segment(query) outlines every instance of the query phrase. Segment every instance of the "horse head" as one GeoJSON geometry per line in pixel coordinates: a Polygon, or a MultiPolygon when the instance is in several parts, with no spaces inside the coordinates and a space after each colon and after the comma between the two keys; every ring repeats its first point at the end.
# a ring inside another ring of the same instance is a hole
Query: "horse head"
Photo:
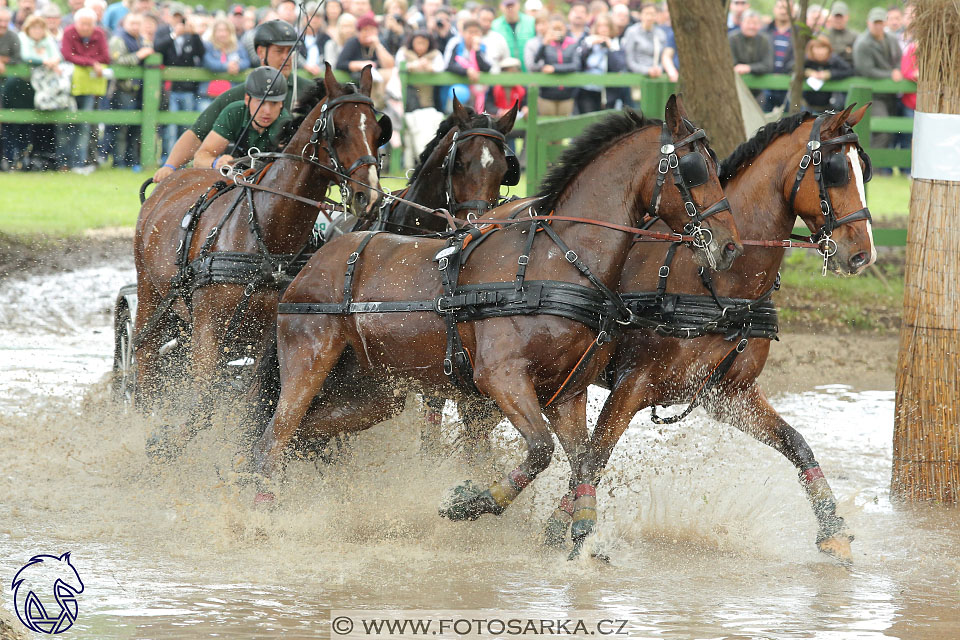
{"type": "Polygon", "coordinates": [[[794,166],[799,167],[796,180],[786,181],[784,194],[792,204],[793,210],[810,229],[813,240],[821,245],[820,249],[828,269],[839,275],[857,275],[876,260],[876,250],[873,240],[870,214],[867,208],[864,185],[873,176],[869,158],[860,145],[857,135],[852,129],[864,116],[869,103],[854,112],[854,104],[838,113],[827,113],[810,120],[797,130],[797,147],[802,149],[797,152],[794,166]]]}
{"type": "Polygon", "coordinates": [[[680,97],[672,94],[666,105],[663,132],[661,136],[661,158],[657,171],[658,184],[663,185],[672,173],[674,188],[663,188],[654,199],[653,205],[662,219],[675,231],[682,229],[684,233],[694,237],[694,253],[699,264],[718,270],[726,270],[744,250],[718,176],[718,162],[715,154],[709,146],[704,132],[691,123],[680,97]]]}

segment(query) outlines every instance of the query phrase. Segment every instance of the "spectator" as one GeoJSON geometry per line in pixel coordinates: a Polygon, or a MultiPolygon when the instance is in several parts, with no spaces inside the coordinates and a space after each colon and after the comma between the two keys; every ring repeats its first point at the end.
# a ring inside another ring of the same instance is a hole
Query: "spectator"
{"type": "Polygon", "coordinates": [[[834,54],[839,56],[852,65],[853,61],[853,46],[859,34],[855,31],[847,29],[849,18],[849,8],[845,2],[838,1],[833,4],[831,12],[827,22],[827,27],[824,33],[830,41],[834,54]]]}
{"type": "Polygon", "coordinates": [[[733,57],[735,74],[766,74],[771,72],[773,68],[773,50],[769,39],[761,31],[760,15],[750,9],[743,16],[740,30],[730,34],[729,39],[733,57]]]}
{"type": "MultiPolygon", "coordinates": [[[[870,10],[867,17],[867,30],[858,36],[853,46],[854,67],[856,75],[870,78],[899,80],[903,79],[900,69],[902,55],[896,37],[885,32],[886,10],[878,7],[870,10]]],[[[892,95],[880,95],[874,95],[872,117],[896,116],[898,112],[896,97],[892,95]]],[[[888,133],[873,133],[870,146],[877,148],[889,147],[894,135],[888,133]]]]}
{"type": "Polygon", "coordinates": [[[604,0],[591,0],[589,7],[589,24],[593,25],[598,17],[602,15],[609,15],[610,8],[604,0]]]}
{"type": "Polygon", "coordinates": [[[39,13],[44,19],[47,25],[47,32],[57,44],[59,49],[59,44],[62,39],[62,15],[60,9],[56,4],[50,3],[45,6],[39,13]]]}
{"type": "Polygon", "coordinates": [[[275,8],[278,18],[299,29],[298,17],[298,9],[296,4],[291,0],[283,0],[277,4],[275,8]]]}
{"type": "Polygon", "coordinates": [[[446,53],[451,40],[457,36],[457,33],[452,20],[452,10],[447,7],[441,7],[435,15],[434,26],[431,31],[437,43],[438,49],[446,53]]]}
{"type": "Polygon", "coordinates": [[[623,36],[622,43],[626,58],[627,67],[631,72],[644,74],[652,78],[660,77],[663,73],[661,59],[665,46],[665,35],[656,26],[657,10],[651,2],[643,5],[640,16],[640,21],[627,29],[623,36]]]}
{"type": "Polygon", "coordinates": [[[73,23],[75,12],[84,6],[84,0],[67,0],[68,10],[63,17],[61,23],[62,30],[73,23]]]}
{"type": "Polygon", "coordinates": [[[898,37],[902,51],[906,50],[907,45],[913,41],[910,27],[913,19],[914,8],[912,4],[907,4],[904,8],[902,14],[902,19],[903,27],[901,32],[898,37]]]}
{"type": "Polygon", "coordinates": [[[414,17],[413,23],[423,29],[433,32],[435,27],[436,15],[442,5],[442,0],[422,0],[420,14],[414,17]]]}
{"type": "Polygon", "coordinates": [[[9,28],[12,18],[12,12],[5,7],[0,7],[0,74],[6,73],[6,64],[12,64],[20,61],[20,41],[17,34],[9,28]]]}
{"type": "MultiPolygon", "coordinates": [[[[167,67],[202,67],[205,50],[205,46],[200,36],[193,32],[192,26],[184,14],[184,10],[177,8],[172,15],[173,29],[172,37],[160,38],[157,43],[157,50],[162,56],[162,64],[167,67]]],[[[197,100],[200,83],[192,81],[175,81],[170,84],[169,99],[169,108],[170,112],[191,111],[197,110],[197,100]]],[[[178,137],[186,131],[186,127],[170,124],[165,127],[163,139],[163,156],[165,161],[178,137]]]]}
{"type": "Polygon", "coordinates": [[[587,4],[581,0],[575,0],[571,4],[568,12],[567,19],[570,35],[579,43],[590,34],[590,30],[588,22],[589,16],[589,10],[587,4]]]}
{"type": "Polygon", "coordinates": [[[663,2],[658,5],[657,27],[664,33],[665,44],[664,51],[661,57],[661,64],[668,79],[672,82],[677,82],[679,78],[678,67],[679,69],[679,60],[674,30],[673,30],[667,2],[663,2]]]}
{"type": "Polygon", "coordinates": [[[412,30],[404,18],[408,7],[406,0],[387,0],[384,2],[383,33],[382,41],[388,52],[394,56],[409,36],[412,30]]]}
{"type": "MultiPolygon", "coordinates": [[[[103,77],[105,67],[111,60],[106,36],[101,28],[96,26],[97,15],[94,9],[85,7],[74,13],[74,23],[65,29],[61,46],[61,52],[65,60],[75,65],[74,74],[74,88],[78,87],[78,74],[88,73],[91,79],[99,79],[103,77]]],[[[65,149],[68,155],[67,161],[74,172],[87,174],[93,171],[94,167],[87,164],[88,159],[91,128],[89,123],[62,125],[62,133],[68,139],[58,147],[65,149]]],[[[90,110],[95,108],[98,96],[105,94],[105,78],[104,89],[91,93],[92,87],[76,96],[78,108],[82,110],[90,110]]]]}
{"type": "MultiPolygon", "coordinates": [[[[776,0],[773,9],[773,20],[765,31],[770,40],[773,51],[773,63],[772,74],[789,74],[793,71],[794,58],[791,25],[790,7],[787,0],[776,0]]],[[[783,105],[786,101],[788,93],[786,90],[769,90],[763,93],[762,104],[765,111],[770,111],[774,108],[783,105]]]]}
{"type": "Polygon", "coordinates": [[[355,37],[357,31],[356,27],[357,21],[353,15],[348,13],[343,13],[338,19],[330,40],[325,44],[323,60],[335,66],[346,42],[355,37]]]}
{"type": "Polygon", "coordinates": [[[536,70],[534,59],[536,54],[539,50],[543,43],[549,26],[549,16],[538,13],[534,20],[535,36],[526,42],[522,61],[525,66],[526,70],[532,71],[536,70]]]}
{"type": "MultiPolygon", "coordinates": [[[[0,76],[5,73],[7,64],[14,64],[20,61],[20,40],[18,36],[10,27],[12,13],[7,7],[0,7],[0,76]]],[[[5,171],[10,170],[17,160],[20,152],[20,142],[22,137],[17,125],[3,124],[0,130],[0,170],[5,171]]],[[[8,107],[12,106],[7,96],[7,86],[11,81],[0,83],[0,107],[8,107]]],[[[11,89],[11,94],[18,93],[15,84],[11,89]]]]}
{"type": "Polygon", "coordinates": [[[14,14],[13,21],[16,30],[20,31],[28,18],[36,12],[36,0],[19,0],[16,13],[14,14]]]}
{"type": "Polygon", "coordinates": [[[727,18],[727,28],[729,34],[740,29],[743,15],[749,8],[749,4],[748,0],[731,0],[730,5],[730,9],[727,18]]]}
{"type": "Polygon", "coordinates": [[[103,22],[103,17],[107,6],[105,0],[85,0],[84,4],[84,8],[88,8],[94,11],[96,18],[96,25],[102,28],[103,22]]]}
{"type": "Polygon", "coordinates": [[[234,27],[238,39],[242,37],[247,30],[245,12],[243,5],[238,4],[234,4],[230,11],[229,18],[234,27]]]}
{"type": "Polygon", "coordinates": [[[486,57],[486,51],[482,41],[483,34],[479,22],[471,19],[464,22],[462,35],[453,41],[453,46],[450,57],[447,63],[447,71],[467,77],[469,81],[469,86],[461,84],[451,86],[447,98],[441,104],[445,106],[450,96],[456,96],[460,102],[473,108],[478,112],[484,111],[486,88],[477,84],[479,73],[484,72],[489,72],[491,67],[486,57]]]}
{"type": "Polygon", "coordinates": [[[349,7],[344,7],[345,11],[350,13],[359,20],[361,18],[365,16],[374,16],[370,0],[350,0],[349,7]]]}
{"type": "MultiPolygon", "coordinates": [[[[146,42],[141,31],[144,21],[144,16],[138,13],[130,12],[123,19],[120,28],[109,42],[110,55],[114,65],[129,66],[142,65],[145,58],[155,52],[152,46],[146,42]]],[[[139,168],[139,145],[141,134],[140,127],[132,125],[112,126],[108,127],[104,146],[108,154],[113,151],[115,168],[139,168]]],[[[141,104],[141,84],[139,80],[129,79],[122,79],[117,81],[110,103],[110,108],[117,110],[138,110],[141,104]]]]}
{"type": "Polygon", "coordinates": [[[614,37],[618,38],[622,38],[629,27],[634,23],[628,7],[623,4],[612,6],[610,10],[610,14],[614,30],[614,37]]]}
{"type": "MultiPolygon", "coordinates": [[[[406,62],[407,71],[420,73],[444,71],[443,55],[436,47],[432,36],[427,30],[416,30],[409,36],[407,43],[398,51],[397,59],[406,62]]],[[[405,111],[409,112],[417,109],[435,107],[433,86],[427,85],[412,85],[407,88],[405,111]]]]}
{"type": "MultiPolygon", "coordinates": [[[[492,89],[491,93],[497,117],[501,117],[507,111],[512,108],[515,103],[519,103],[518,118],[525,117],[527,112],[526,101],[526,88],[519,85],[510,87],[506,87],[499,85],[495,85],[492,89]]],[[[521,61],[515,58],[506,58],[501,63],[501,70],[505,73],[517,73],[521,71],[522,64],[521,61]]]]}
{"type": "Polygon", "coordinates": [[[379,38],[379,30],[376,20],[370,13],[357,21],[357,35],[346,41],[337,60],[336,68],[343,71],[348,71],[357,79],[364,66],[372,65],[373,88],[371,97],[379,109],[384,105],[384,95],[385,85],[389,81],[391,71],[395,65],[395,59],[386,49],[379,38]]]}
{"type": "MultiPolygon", "coordinates": [[[[815,33],[819,33],[829,19],[828,10],[819,4],[811,4],[808,7],[805,19],[807,26],[815,33]]],[[[839,4],[846,6],[841,2],[837,2],[833,5],[839,4]]]]}
{"type": "MultiPolygon", "coordinates": [[[[323,8],[325,23],[327,24],[328,32],[334,29],[340,16],[343,12],[343,8],[339,0],[328,0],[324,3],[323,8]]],[[[332,33],[327,34],[332,37],[332,33]]]]}
{"type": "Polygon", "coordinates": [[[123,0],[109,4],[104,12],[102,26],[107,33],[113,33],[118,27],[123,19],[130,10],[132,4],[132,0],[123,0]]]}
{"type": "Polygon", "coordinates": [[[887,10],[887,18],[885,24],[885,32],[894,36],[897,40],[902,52],[904,48],[905,29],[904,18],[904,10],[898,5],[891,5],[887,10]]]}
{"type": "Polygon", "coordinates": [[[480,25],[483,32],[483,43],[486,48],[487,58],[491,65],[491,70],[494,74],[500,72],[502,67],[502,61],[510,56],[509,46],[503,35],[491,28],[496,17],[496,11],[491,7],[482,4],[478,9],[476,18],[480,25]]]}
{"type": "Polygon", "coordinates": [[[536,35],[534,18],[520,12],[519,0],[502,0],[501,5],[502,15],[494,20],[491,29],[504,37],[508,45],[511,57],[521,59],[524,71],[528,71],[524,57],[524,50],[526,43],[536,35]]]}
{"type": "Polygon", "coordinates": [[[196,154],[195,166],[215,169],[220,165],[229,164],[255,147],[263,151],[275,151],[280,130],[290,114],[283,108],[288,86],[276,68],[263,66],[253,71],[246,79],[244,99],[230,104],[221,112],[196,154]]]}
{"type": "MultiPolygon", "coordinates": [[[[613,29],[612,19],[607,15],[600,15],[595,19],[590,35],[586,36],[581,43],[581,51],[580,55],[582,70],[588,73],[602,76],[608,73],[610,53],[611,49],[619,49],[619,42],[612,37],[613,29]]],[[[601,110],[603,106],[603,88],[599,86],[589,86],[580,87],[576,100],[578,113],[587,113],[601,110]]]]}
{"type": "MultiPolygon", "coordinates": [[[[844,79],[853,75],[853,68],[841,57],[834,54],[829,39],[822,35],[810,40],[806,46],[804,68],[808,86],[814,86],[818,87],[821,82],[844,79]],[[809,82],[813,79],[813,85],[809,82]]],[[[837,109],[844,107],[832,98],[832,94],[826,91],[812,90],[805,90],[802,97],[810,106],[820,110],[837,109]]]]}
{"type": "MultiPolygon", "coordinates": [[[[232,24],[226,18],[219,18],[214,20],[209,41],[205,42],[205,51],[203,66],[210,71],[233,74],[237,74],[250,66],[248,55],[244,48],[239,47],[232,24]]],[[[200,108],[205,109],[217,97],[231,88],[231,81],[223,79],[217,79],[204,84],[201,88],[200,108]]]]}
{"type": "MultiPolygon", "coordinates": [[[[555,14],[549,19],[548,27],[543,43],[534,57],[535,65],[540,72],[547,74],[576,72],[580,70],[579,46],[577,40],[568,35],[563,15],[555,14]]],[[[573,114],[575,87],[541,87],[538,105],[539,114],[545,115],[568,116],[573,114]]]]}

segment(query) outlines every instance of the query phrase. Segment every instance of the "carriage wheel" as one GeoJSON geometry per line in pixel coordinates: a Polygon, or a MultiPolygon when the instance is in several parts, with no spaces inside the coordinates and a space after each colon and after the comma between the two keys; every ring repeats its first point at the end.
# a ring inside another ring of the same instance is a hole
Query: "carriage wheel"
{"type": "Polygon", "coordinates": [[[135,354],[133,346],[135,332],[134,325],[129,308],[125,307],[119,312],[115,330],[115,351],[113,369],[114,374],[112,388],[114,399],[128,409],[133,405],[136,380],[136,371],[135,354]]]}

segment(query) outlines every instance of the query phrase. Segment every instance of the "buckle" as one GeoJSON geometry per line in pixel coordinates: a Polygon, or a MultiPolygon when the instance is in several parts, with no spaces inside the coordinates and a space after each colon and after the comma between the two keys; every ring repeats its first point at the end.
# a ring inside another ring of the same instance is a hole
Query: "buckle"
{"type": "Polygon", "coordinates": [[[596,338],[596,342],[599,347],[605,344],[610,341],[610,337],[607,331],[601,330],[596,338]]]}
{"type": "Polygon", "coordinates": [[[688,216],[693,217],[697,216],[697,209],[695,204],[691,201],[685,201],[684,206],[688,216]]]}
{"type": "Polygon", "coordinates": [[[678,167],[679,161],[678,157],[675,153],[671,153],[669,157],[669,168],[673,169],[678,167]]]}
{"type": "Polygon", "coordinates": [[[661,158],[658,165],[658,173],[662,174],[666,174],[668,170],[669,166],[669,162],[667,158],[661,158]]]}
{"type": "Polygon", "coordinates": [[[448,376],[452,376],[453,372],[453,364],[450,358],[444,358],[443,364],[443,368],[444,374],[448,376]]]}
{"type": "Polygon", "coordinates": [[[444,297],[443,296],[437,298],[436,302],[435,307],[438,313],[448,313],[455,309],[453,306],[444,307],[442,304],[444,297]]]}
{"type": "Polygon", "coordinates": [[[658,273],[659,277],[664,278],[668,277],[670,272],[670,268],[668,265],[664,265],[659,268],[659,272],[658,273]]]}
{"type": "Polygon", "coordinates": [[[359,253],[357,252],[353,252],[348,256],[347,263],[349,265],[355,264],[359,257],[359,253]]]}
{"type": "Polygon", "coordinates": [[[520,255],[518,258],[518,264],[522,266],[526,266],[529,262],[529,256],[527,255],[520,255]]]}
{"type": "Polygon", "coordinates": [[[578,259],[578,255],[572,250],[568,250],[564,256],[567,261],[571,263],[575,263],[578,259]]]}
{"type": "Polygon", "coordinates": [[[820,151],[818,150],[817,150],[813,152],[813,165],[817,165],[821,164],[822,159],[822,155],[820,151]]]}
{"type": "Polygon", "coordinates": [[[741,353],[744,351],[746,347],[748,342],[746,338],[742,338],[740,342],[738,344],[736,348],[737,353],[741,353]]]}
{"type": "Polygon", "coordinates": [[[805,154],[801,159],[800,164],[800,169],[806,169],[810,166],[811,157],[809,154],[805,154]]]}
{"type": "Polygon", "coordinates": [[[438,270],[443,271],[447,269],[449,263],[449,259],[446,257],[441,257],[438,261],[438,270]]]}

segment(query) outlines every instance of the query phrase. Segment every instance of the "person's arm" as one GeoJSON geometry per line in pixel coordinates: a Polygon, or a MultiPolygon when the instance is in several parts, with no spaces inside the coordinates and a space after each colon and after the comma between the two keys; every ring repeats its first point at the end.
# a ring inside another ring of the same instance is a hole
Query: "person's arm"
{"type": "Polygon", "coordinates": [[[350,64],[355,61],[364,63],[356,71],[362,70],[362,68],[368,62],[359,60],[361,56],[359,41],[355,37],[348,40],[343,47],[336,62],[336,69],[343,71],[355,71],[350,64]]]}
{"type": "MultiPolygon", "coordinates": [[[[31,55],[27,53],[29,51],[27,38],[29,37],[24,33],[20,31],[18,38],[22,61],[31,64],[38,65],[44,63],[44,61],[40,55],[31,55]]],[[[0,56],[0,58],[6,58],[6,56],[0,56]]]]}
{"type": "Polygon", "coordinates": [[[854,67],[856,75],[871,78],[885,79],[890,77],[890,71],[880,68],[877,64],[873,54],[872,48],[866,39],[859,40],[854,44],[853,55],[854,67]]]}
{"type": "Polygon", "coordinates": [[[639,39],[637,35],[638,28],[630,27],[625,31],[622,43],[622,47],[624,51],[626,64],[629,72],[646,74],[649,70],[649,66],[644,64],[639,49],[639,39]]]}
{"type": "Polygon", "coordinates": [[[250,68],[251,64],[250,60],[244,47],[239,45],[237,51],[239,59],[239,72],[250,68]]]}
{"type": "Polygon", "coordinates": [[[205,43],[205,51],[203,59],[203,67],[211,71],[218,72],[227,72],[227,64],[221,60],[221,52],[215,48],[212,43],[205,43]]]}
{"type": "Polygon", "coordinates": [[[111,57],[105,33],[101,30],[96,30],[92,39],[96,47],[96,62],[93,66],[99,72],[96,74],[101,75],[98,68],[100,64],[107,65],[111,64],[111,57]]]}
{"type": "Polygon", "coordinates": [[[218,168],[224,165],[233,162],[234,158],[224,153],[231,142],[215,131],[211,131],[203,141],[196,153],[194,160],[194,166],[197,168],[218,168]]]}
{"type": "Polygon", "coordinates": [[[61,53],[66,61],[78,66],[91,67],[99,63],[95,57],[84,55],[76,53],[74,48],[77,42],[75,32],[72,38],[68,38],[65,34],[61,46],[61,53]]]}
{"type": "Polygon", "coordinates": [[[671,47],[666,47],[661,54],[661,64],[668,78],[672,82],[678,82],[678,71],[674,63],[675,50],[671,47]]]}
{"type": "Polygon", "coordinates": [[[839,56],[836,55],[832,55],[828,64],[828,70],[830,75],[829,79],[834,80],[840,80],[854,76],[854,71],[848,62],[839,56]]]}
{"type": "Polygon", "coordinates": [[[532,38],[524,45],[523,54],[523,58],[525,70],[529,72],[535,72],[540,70],[541,66],[536,60],[536,55],[539,50],[540,42],[539,38],[532,38]]]}
{"type": "Polygon", "coordinates": [[[580,66],[579,47],[575,44],[568,47],[564,52],[564,62],[558,62],[553,65],[554,69],[554,73],[570,73],[578,71],[580,66]]]}
{"type": "Polygon", "coordinates": [[[386,48],[383,43],[378,40],[376,46],[376,54],[379,68],[384,69],[392,69],[395,65],[395,59],[386,48]]]}
{"type": "Polygon", "coordinates": [[[750,64],[750,71],[754,74],[765,74],[772,73],[773,69],[773,49],[769,39],[765,34],[761,33],[755,36],[760,39],[758,43],[758,52],[760,60],[750,64]]]}
{"type": "Polygon", "coordinates": [[[480,72],[490,72],[492,67],[492,66],[483,50],[477,51],[477,61],[478,67],[480,72]]]}
{"type": "Polygon", "coordinates": [[[451,56],[446,68],[447,71],[462,76],[467,76],[467,69],[461,65],[457,58],[459,56],[454,55],[451,56]]]}
{"type": "Polygon", "coordinates": [[[169,155],[165,164],[156,171],[153,177],[154,183],[159,183],[175,171],[183,166],[191,160],[201,145],[201,141],[193,130],[187,129],[180,137],[174,145],[169,155]]]}
{"type": "Polygon", "coordinates": [[[111,58],[111,63],[126,66],[134,66],[138,64],[140,60],[137,55],[137,52],[128,52],[125,43],[122,38],[118,36],[114,36],[109,43],[109,50],[111,58]]]}

